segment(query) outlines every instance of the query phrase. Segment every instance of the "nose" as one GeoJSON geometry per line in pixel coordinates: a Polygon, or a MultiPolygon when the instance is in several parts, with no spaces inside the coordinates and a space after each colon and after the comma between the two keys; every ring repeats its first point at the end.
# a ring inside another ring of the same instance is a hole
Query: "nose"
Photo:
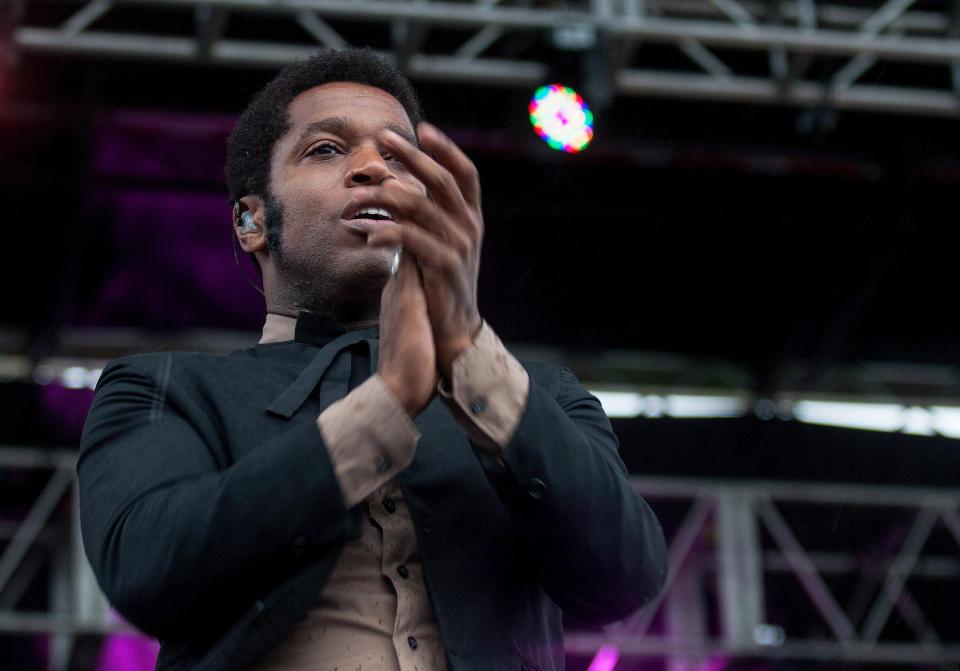
{"type": "Polygon", "coordinates": [[[369,184],[380,184],[386,179],[393,176],[386,162],[375,147],[362,147],[355,150],[352,158],[351,165],[346,174],[346,183],[347,187],[369,184]]]}

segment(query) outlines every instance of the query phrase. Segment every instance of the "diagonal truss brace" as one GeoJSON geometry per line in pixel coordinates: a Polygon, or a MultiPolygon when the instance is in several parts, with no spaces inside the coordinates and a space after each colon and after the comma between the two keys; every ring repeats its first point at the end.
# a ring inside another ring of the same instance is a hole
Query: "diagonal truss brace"
{"type": "MultiPolygon", "coordinates": [[[[877,12],[865,20],[859,31],[861,35],[872,37],[877,35],[885,29],[908,9],[917,0],[888,0],[877,12]]],[[[865,52],[857,55],[834,75],[829,85],[831,89],[846,89],[873,65],[877,60],[875,56],[865,52]]]]}
{"type": "Polygon", "coordinates": [[[46,522],[57,506],[73,480],[73,471],[65,468],[60,468],[55,471],[13,536],[10,542],[0,556],[0,592],[1,594],[32,545],[36,541],[46,522]]]}
{"type": "Polygon", "coordinates": [[[905,583],[917,560],[924,544],[929,537],[939,515],[937,511],[925,508],[919,512],[896,558],[888,569],[882,588],[865,622],[862,633],[864,639],[870,642],[876,641],[889,617],[891,610],[905,590],[905,583]]]}
{"type": "Polygon", "coordinates": [[[668,552],[668,573],[663,590],[649,603],[629,618],[613,625],[614,630],[624,634],[642,635],[646,632],[676,579],[681,567],[689,557],[697,539],[703,531],[706,523],[715,508],[715,502],[707,499],[697,499],[691,507],[670,544],[668,552]]]}
{"type": "Polygon", "coordinates": [[[777,543],[785,553],[785,558],[791,565],[802,585],[833,632],[842,643],[850,643],[857,638],[856,631],[828,588],[798,541],[789,528],[784,519],[769,500],[758,500],[756,504],[758,513],[777,543]]]}

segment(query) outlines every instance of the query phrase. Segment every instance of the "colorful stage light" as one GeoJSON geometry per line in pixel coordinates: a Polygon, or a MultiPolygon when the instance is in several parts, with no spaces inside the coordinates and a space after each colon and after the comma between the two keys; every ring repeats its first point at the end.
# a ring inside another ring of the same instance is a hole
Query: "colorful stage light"
{"type": "Polygon", "coordinates": [[[559,84],[553,84],[536,89],[528,108],[532,125],[540,137],[552,148],[570,153],[580,152],[587,147],[593,137],[593,114],[580,95],[570,88],[559,84]]]}

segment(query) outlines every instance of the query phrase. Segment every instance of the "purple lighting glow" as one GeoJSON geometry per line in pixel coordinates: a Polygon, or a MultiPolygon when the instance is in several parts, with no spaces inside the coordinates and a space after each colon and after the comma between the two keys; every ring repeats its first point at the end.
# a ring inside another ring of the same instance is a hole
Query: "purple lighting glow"
{"type": "Polygon", "coordinates": [[[586,671],[612,671],[616,665],[619,658],[619,649],[614,645],[605,645],[599,649],[596,655],[586,671]]]}
{"type": "Polygon", "coordinates": [[[159,646],[156,641],[140,635],[129,634],[109,636],[105,639],[94,671],[152,671],[155,667],[159,646]]]}

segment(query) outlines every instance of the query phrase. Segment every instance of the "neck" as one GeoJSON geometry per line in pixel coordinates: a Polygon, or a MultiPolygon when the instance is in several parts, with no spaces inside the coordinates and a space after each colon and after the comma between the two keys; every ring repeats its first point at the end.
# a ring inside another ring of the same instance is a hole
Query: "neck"
{"type": "MultiPolygon", "coordinates": [[[[370,328],[375,326],[379,323],[378,320],[366,320],[368,321],[340,322],[347,330],[360,330],[370,328]]],[[[299,314],[290,314],[287,312],[283,312],[268,310],[268,315],[274,315],[282,317],[286,319],[296,320],[299,314]]],[[[293,326],[291,325],[288,327],[273,327],[274,329],[281,328],[289,328],[292,335],[293,326]]],[[[276,324],[278,322],[271,322],[268,317],[267,322],[276,324]]],[[[264,333],[268,332],[265,329],[264,333]]],[[[281,338],[284,339],[291,339],[289,338],[281,338]]],[[[275,338],[279,340],[280,338],[275,338]]]]}
{"type": "Polygon", "coordinates": [[[336,304],[300,301],[289,301],[279,300],[267,294],[267,312],[290,317],[297,318],[300,312],[305,311],[335,319],[349,329],[362,329],[374,326],[379,323],[379,311],[366,306],[349,304],[336,304]]]}
{"type": "Polygon", "coordinates": [[[375,276],[360,277],[351,282],[343,282],[333,285],[282,276],[271,264],[268,272],[264,272],[264,288],[267,312],[294,317],[304,311],[333,318],[348,328],[367,328],[378,323],[381,294],[385,280],[375,276]]]}

